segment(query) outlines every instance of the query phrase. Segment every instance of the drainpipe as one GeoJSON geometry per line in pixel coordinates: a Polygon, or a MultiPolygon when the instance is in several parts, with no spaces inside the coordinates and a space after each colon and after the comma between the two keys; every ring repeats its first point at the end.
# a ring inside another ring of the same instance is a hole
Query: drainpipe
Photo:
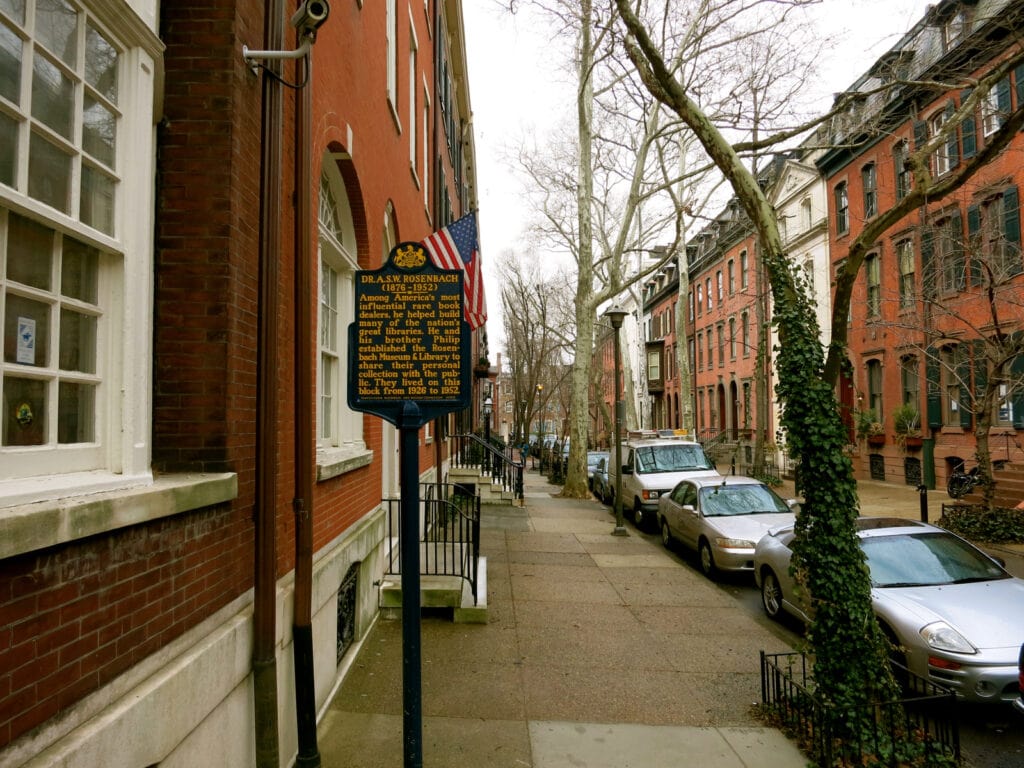
{"type": "MultiPolygon", "coordinates": [[[[254,731],[257,768],[278,768],[279,760],[276,648],[276,470],[276,441],[278,412],[276,397],[276,376],[278,368],[277,332],[281,203],[281,138],[283,119],[282,97],[278,81],[272,77],[262,77],[262,92],[258,316],[256,462],[254,610],[253,686],[254,690],[254,731]]],[[[283,10],[281,0],[266,0],[264,42],[267,49],[280,49],[283,45],[283,10]]],[[[280,62],[269,61],[267,66],[280,75],[280,62]]]]}
{"type": "Polygon", "coordinates": [[[312,304],[313,262],[311,230],[312,224],[311,118],[312,114],[312,49],[300,60],[305,85],[296,91],[296,151],[295,271],[294,302],[296,334],[295,397],[295,494],[293,501],[295,520],[295,576],[294,585],[293,644],[298,751],[297,768],[318,768],[321,764],[317,743],[314,665],[311,621],[313,533],[312,527],[314,471],[312,336],[312,304]]]}

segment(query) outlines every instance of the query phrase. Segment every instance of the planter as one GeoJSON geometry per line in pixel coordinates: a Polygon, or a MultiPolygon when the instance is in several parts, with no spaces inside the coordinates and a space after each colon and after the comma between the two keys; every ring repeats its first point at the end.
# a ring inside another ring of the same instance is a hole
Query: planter
{"type": "Polygon", "coordinates": [[[871,435],[867,437],[867,442],[870,447],[875,447],[875,448],[884,446],[886,439],[886,435],[871,435]]]}
{"type": "Polygon", "coordinates": [[[490,370],[489,366],[479,366],[479,365],[473,368],[473,373],[476,378],[486,378],[489,376],[490,370]]]}
{"type": "Polygon", "coordinates": [[[919,436],[908,436],[904,438],[904,446],[907,451],[916,451],[921,449],[923,445],[923,438],[919,436]]]}

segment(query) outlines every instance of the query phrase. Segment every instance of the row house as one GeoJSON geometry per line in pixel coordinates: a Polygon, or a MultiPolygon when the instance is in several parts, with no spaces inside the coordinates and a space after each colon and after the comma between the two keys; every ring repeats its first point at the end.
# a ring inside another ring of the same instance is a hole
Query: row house
{"type": "MultiPolygon", "coordinates": [[[[0,316],[4,317],[0,391],[0,764],[120,768],[162,765],[275,766],[294,762],[307,726],[340,681],[352,648],[374,621],[388,531],[383,500],[398,492],[398,436],[391,424],[347,408],[348,328],[354,317],[354,273],[377,268],[400,241],[418,241],[476,207],[475,168],[460,0],[333,0],[302,4],[317,22],[301,37],[289,20],[296,9],[276,0],[9,0],[0,3],[0,316]],[[284,60],[242,53],[287,50],[284,60]]],[[[452,418],[420,432],[418,470],[425,481],[443,472],[452,418]]],[[[475,337],[474,358],[488,354],[475,337]]]]}
{"type": "MultiPolygon", "coordinates": [[[[998,338],[1014,339],[1024,331],[1019,299],[1024,293],[1019,188],[1024,176],[1017,158],[1024,147],[1024,137],[1016,135],[1008,146],[957,190],[934,198],[890,228],[870,248],[857,281],[848,319],[849,376],[840,384],[839,397],[850,424],[852,442],[858,442],[861,477],[942,487],[950,471],[975,455],[975,432],[984,414],[993,428],[990,434],[993,459],[1000,462],[1024,459],[1017,447],[1024,422],[1024,355],[1009,359],[991,406],[982,402],[987,381],[998,374],[992,363],[1008,348],[998,338]],[[857,416],[880,425],[869,440],[857,440],[853,423],[857,416]],[[899,426],[909,413],[922,439],[920,449],[899,426]]],[[[847,91],[852,106],[831,125],[832,148],[816,160],[828,189],[830,251],[833,271],[842,267],[851,242],[866,225],[908,195],[914,183],[906,160],[910,152],[937,135],[971,95],[971,85],[1020,49],[1015,34],[1024,4],[1009,0],[948,1],[932,6],[922,20],[847,91]]],[[[939,182],[980,154],[1007,119],[1024,106],[1024,64],[1014,68],[950,131],[929,158],[931,176],[939,182]]]]}

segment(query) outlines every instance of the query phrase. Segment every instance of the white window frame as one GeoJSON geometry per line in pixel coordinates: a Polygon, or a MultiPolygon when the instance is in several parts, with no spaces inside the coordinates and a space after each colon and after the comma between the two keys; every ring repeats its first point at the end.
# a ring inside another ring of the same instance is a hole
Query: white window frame
{"type": "Polygon", "coordinates": [[[389,107],[397,128],[401,133],[401,123],[398,110],[398,64],[397,60],[398,52],[398,26],[396,4],[396,0],[385,0],[386,8],[385,38],[386,76],[386,96],[389,107]]]}
{"type": "MultiPolygon", "coordinates": [[[[153,277],[153,233],[155,141],[151,120],[162,47],[156,32],[141,21],[128,25],[124,16],[133,10],[104,3],[86,3],[74,8],[94,31],[99,32],[118,53],[116,125],[116,138],[111,165],[88,159],[82,147],[83,93],[91,91],[82,79],[85,50],[85,23],[78,25],[78,59],[67,71],[74,71],[74,126],[67,140],[32,118],[32,59],[36,44],[24,26],[17,33],[24,36],[22,81],[18,104],[5,103],[4,116],[17,122],[18,144],[13,186],[0,184],[0,239],[5,238],[9,212],[14,212],[60,234],[54,246],[58,253],[63,241],[72,239],[99,251],[98,302],[87,310],[96,314],[96,392],[93,441],[84,443],[0,447],[0,507],[55,500],[89,493],[110,492],[152,485],[151,460],[153,277]],[[68,204],[64,212],[29,196],[28,145],[32,134],[45,135],[71,157],[68,204]],[[110,226],[103,231],[81,222],[81,173],[86,165],[114,181],[110,226]]],[[[0,375],[54,375],[57,363],[45,371],[0,361],[0,375]]],[[[50,337],[50,347],[55,359],[58,350],[56,337],[50,337]]],[[[0,284],[0,317],[7,287],[0,284]]],[[[49,302],[60,300],[54,295],[33,297],[49,302]]],[[[56,404],[47,406],[51,415],[56,415],[56,404]]]]}
{"type": "Polygon", "coordinates": [[[414,183],[417,187],[421,186],[417,159],[419,151],[417,129],[419,118],[419,112],[417,95],[419,91],[418,74],[418,42],[412,18],[412,10],[410,7],[409,33],[410,37],[408,82],[409,82],[409,132],[408,140],[410,168],[414,183]]]}
{"type": "Polygon", "coordinates": [[[329,155],[324,157],[320,204],[318,214],[319,280],[328,279],[337,281],[329,293],[337,301],[331,312],[324,309],[324,283],[318,283],[318,309],[317,406],[316,431],[318,465],[334,464],[349,457],[366,453],[362,413],[349,409],[347,401],[348,326],[355,320],[354,289],[355,272],[360,268],[355,254],[356,246],[355,231],[344,183],[333,157],[329,155]],[[337,375],[328,380],[325,362],[327,358],[335,359],[337,375]],[[333,341],[325,345],[325,336],[333,341]]]}

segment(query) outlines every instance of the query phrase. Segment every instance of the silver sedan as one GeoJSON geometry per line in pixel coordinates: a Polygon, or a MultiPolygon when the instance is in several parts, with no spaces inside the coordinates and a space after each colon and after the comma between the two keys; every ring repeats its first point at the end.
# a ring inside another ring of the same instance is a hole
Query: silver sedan
{"type": "MultiPolygon", "coordinates": [[[[892,646],[894,659],[918,675],[955,691],[963,699],[976,702],[1012,702],[1018,691],[1018,656],[1024,634],[1024,581],[1010,575],[994,560],[964,540],[940,528],[911,520],[863,517],[858,519],[858,535],[871,574],[873,611],[892,646]]],[[[773,530],[760,541],[755,553],[755,575],[767,615],[775,619],[784,611],[807,623],[809,610],[805,590],[798,590],[790,573],[792,526],[773,530]]]]}
{"type": "Polygon", "coordinates": [[[795,514],[788,504],[764,483],[753,478],[740,476],[683,479],[670,493],[661,496],[658,503],[658,517],[663,543],[668,547],[676,540],[697,553],[701,570],[707,577],[713,577],[717,571],[752,571],[754,550],[758,541],[771,527],[794,523],[795,514]]]}

